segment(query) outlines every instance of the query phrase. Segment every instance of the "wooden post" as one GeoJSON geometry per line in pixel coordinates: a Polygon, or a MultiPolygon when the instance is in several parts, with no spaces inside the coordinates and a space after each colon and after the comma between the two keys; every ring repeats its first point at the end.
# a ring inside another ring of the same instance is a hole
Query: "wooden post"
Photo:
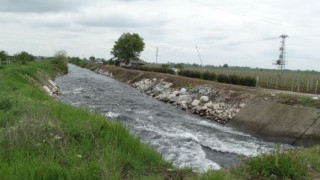
{"type": "Polygon", "coordinates": [[[309,79],[307,82],[307,86],[306,90],[308,93],[309,89],[309,79]]]}
{"type": "Polygon", "coordinates": [[[276,90],[278,86],[277,87],[278,83],[278,77],[276,80],[276,90]]]}
{"type": "Polygon", "coordinates": [[[294,86],[293,88],[294,82],[292,79],[292,84],[291,91],[294,91],[294,86]]]}
{"type": "Polygon", "coordinates": [[[318,82],[319,81],[316,81],[315,94],[317,94],[318,82]]]}
{"type": "Polygon", "coordinates": [[[256,87],[258,87],[259,77],[260,76],[256,76],[256,87]]]}
{"type": "Polygon", "coordinates": [[[297,81],[298,87],[297,91],[300,92],[300,83],[299,78],[297,81]]]}

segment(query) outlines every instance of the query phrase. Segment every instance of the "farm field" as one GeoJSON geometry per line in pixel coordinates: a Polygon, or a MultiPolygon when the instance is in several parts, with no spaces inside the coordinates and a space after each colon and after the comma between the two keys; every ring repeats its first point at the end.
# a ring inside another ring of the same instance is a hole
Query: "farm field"
{"type": "MultiPolygon", "coordinates": [[[[238,68],[230,67],[226,68],[220,67],[210,67],[206,66],[204,69],[209,72],[213,72],[217,75],[221,74],[226,75],[236,75],[242,77],[254,77],[257,81],[257,87],[263,87],[261,88],[284,90],[305,93],[316,94],[320,94],[320,72],[314,71],[298,71],[284,70],[281,75],[281,72],[277,70],[267,69],[260,69],[238,68]]],[[[198,71],[203,71],[200,66],[183,66],[183,70],[198,71]]],[[[161,66],[159,65],[150,64],[146,66],[152,67],[161,66]]]]}

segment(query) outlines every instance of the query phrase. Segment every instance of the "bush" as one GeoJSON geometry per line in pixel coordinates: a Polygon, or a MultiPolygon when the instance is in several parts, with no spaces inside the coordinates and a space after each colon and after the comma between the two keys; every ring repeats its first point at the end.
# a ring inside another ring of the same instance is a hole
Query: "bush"
{"type": "Polygon", "coordinates": [[[123,66],[123,68],[130,69],[145,71],[158,72],[162,73],[173,74],[175,73],[172,69],[164,67],[154,67],[138,66],[135,67],[131,66],[123,66]]]}
{"type": "Polygon", "coordinates": [[[218,82],[229,83],[229,77],[228,76],[223,74],[220,74],[217,76],[217,80],[218,82]]]}
{"type": "Polygon", "coordinates": [[[241,78],[239,76],[235,75],[229,75],[228,79],[229,81],[229,83],[238,85],[239,83],[240,85],[240,80],[241,78]]]}
{"type": "Polygon", "coordinates": [[[67,73],[68,71],[67,62],[68,58],[67,60],[67,55],[66,51],[62,50],[58,51],[56,51],[54,55],[54,57],[51,61],[51,63],[55,64],[55,67],[58,67],[63,73],[67,73]]]}
{"type": "Polygon", "coordinates": [[[186,70],[181,70],[179,73],[179,75],[188,77],[193,78],[201,78],[202,74],[200,71],[196,71],[186,70]]]}
{"type": "Polygon", "coordinates": [[[215,81],[216,79],[216,74],[212,72],[210,72],[206,71],[202,73],[202,79],[207,80],[215,81]]]}
{"type": "Polygon", "coordinates": [[[26,62],[34,61],[34,56],[24,51],[20,52],[22,53],[15,54],[15,57],[14,55],[15,60],[23,64],[28,63],[26,62]]]}

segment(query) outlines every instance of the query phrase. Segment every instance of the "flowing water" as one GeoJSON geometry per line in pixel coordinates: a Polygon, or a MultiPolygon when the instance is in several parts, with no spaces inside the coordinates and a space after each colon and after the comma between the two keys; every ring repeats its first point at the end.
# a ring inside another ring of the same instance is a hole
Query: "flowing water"
{"type": "Polygon", "coordinates": [[[197,171],[205,171],[210,168],[215,169],[232,165],[239,162],[239,155],[252,156],[256,155],[259,149],[263,151],[269,150],[275,145],[272,143],[268,143],[246,134],[233,129],[178,109],[173,106],[149,97],[126,84],[122,83],[110,78],[73,65],[69,65],[69,73],[56,79],[56,82],[59,86],[62,94],[58,99],[63,102],[76,106],[82,106],[101,111],[107,116],[121,122],[135,135],[139,137],[143,142],[148,144],[162,154],[165,159],[173,162],[175,167],[191,167],[197,171]]]}

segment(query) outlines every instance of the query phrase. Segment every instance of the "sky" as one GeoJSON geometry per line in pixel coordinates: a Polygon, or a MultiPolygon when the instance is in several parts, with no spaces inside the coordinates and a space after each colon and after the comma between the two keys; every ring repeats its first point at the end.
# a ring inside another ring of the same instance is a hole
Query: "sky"
{"type": "Polygon", "coordinates": [[[66,50],[69,56],[77,56],[85,59],[92,55],[98,58],[111,59],[110,52],[115,42],[123,32],[137,33],[143,38],[146,45],[144,50],[141,54],[141,59],[154,63],[156,59],[156,48],[158,48],[158,63],[172,62],[177,63],[200,63],[196,49],[197,45],[203,64],[208,65],[220,65],[227,64],[234,66],[244,66],[264,68],[276,68],[272,63],[279,55],[280,40],[279,35],[284,34],[289,35],[286,45],[287,69],[315,70],[320,71],[320,1],[314,0],[227,0],[221,1],[211,0],[100,0],[0,0],[0,50],[4,50],[11,54],[24,51],[41,56],[52,56],[56,50],[66,50]]]}

